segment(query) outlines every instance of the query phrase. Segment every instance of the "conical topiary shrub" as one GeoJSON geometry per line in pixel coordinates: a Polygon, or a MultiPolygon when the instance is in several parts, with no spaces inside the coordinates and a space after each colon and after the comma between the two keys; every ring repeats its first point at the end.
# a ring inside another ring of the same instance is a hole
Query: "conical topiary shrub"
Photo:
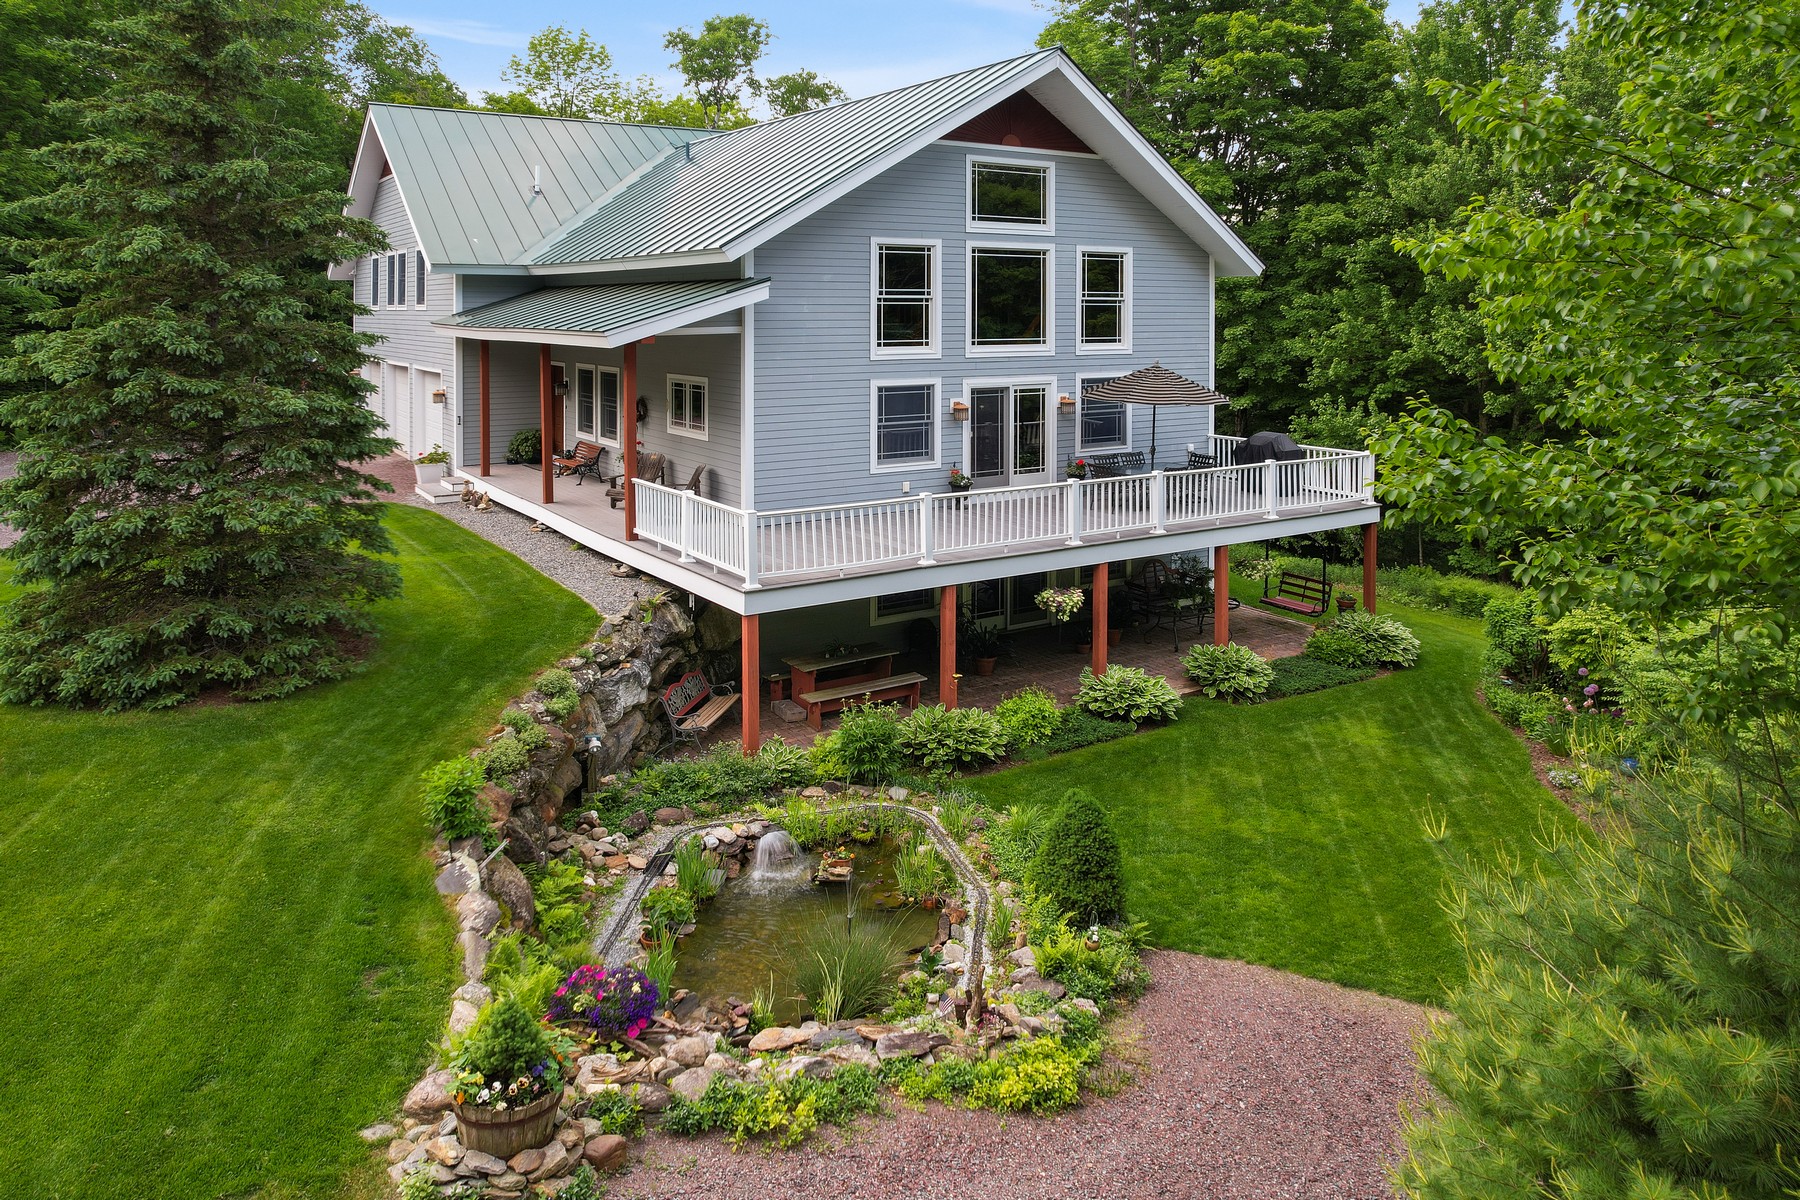
{"type": "Polygon", "coordinates": [[[1087,792],[1073,788],[1065,794],[1063,806],[1048,828],[1031,870],[1030,882],[1040,891],[1052,897],[1081,924],[1109,922],[1122,918],[1126,909],[1121,847],[1102,810],[1087,792]]]}

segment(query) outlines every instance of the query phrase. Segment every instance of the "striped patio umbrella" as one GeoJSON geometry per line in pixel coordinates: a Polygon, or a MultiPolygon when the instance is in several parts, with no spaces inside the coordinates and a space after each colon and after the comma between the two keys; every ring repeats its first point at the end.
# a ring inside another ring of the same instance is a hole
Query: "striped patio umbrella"
{"type": "Polygon", "coordinates": [[[1150,468],[1156,467],[1156,407],[1170,405],[1216,405],[1230,402],[1225,395],[1161,366],[1159,361],[1149,366],[1083,390],[1083,400],[1115,401],[1152,406],[1152,437],[1149,459],[1150,468]]]}

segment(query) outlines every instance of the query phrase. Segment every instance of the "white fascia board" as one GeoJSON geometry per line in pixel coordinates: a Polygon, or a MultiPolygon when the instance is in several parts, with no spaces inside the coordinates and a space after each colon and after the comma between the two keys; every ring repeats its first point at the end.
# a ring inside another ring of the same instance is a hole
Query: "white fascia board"
{"type": "Polygon", "coordinates": [[[759,287],[695,305],[689,306],[602,333],[508,328],[494,329],[441,321],[433,323],[450,331],[456,336],[483,340],[537,344],[547,343],[603,349],[613,349],[648,338],[671,332],[725,313],[745,308],[768,298],[770,285],[765,283],[759,287]]]}
{"type": "MultiPolygon", "coordinates": [[[[379,163],[386,161],[386,154],[375,126],[372,112],[367,112],[346,189],[345,216],[369,220],[373,210],[375,190],[380,180],[379,163]]],[[[345,281],[354,279],[356,261],[340,260],[330,264],[327,271],[328,278],[345,281]]]]}

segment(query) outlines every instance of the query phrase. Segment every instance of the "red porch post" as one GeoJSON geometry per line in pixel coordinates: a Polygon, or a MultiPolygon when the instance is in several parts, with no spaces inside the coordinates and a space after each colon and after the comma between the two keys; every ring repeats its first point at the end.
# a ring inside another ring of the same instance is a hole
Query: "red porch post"
{"type": "Polygon", "coordinates": [[[1214,645],[1224,645],[1230,641],[1229,608],[1229,547],[1222,545],[1214,548],[1214,618],[1213,641],[1214,645]]]}
{"type": "Polygon", "coordinates": [[[621,468],[620,481],[623,492],[625,535],[627,541],[637,540],[635,517],[635,495],[633,485],[637,464],[637,343],[632,341],[624,346],[621,380],[622,434],[621,439],[621,468]]]}
{"type": "Polygon", "coordinates": [[[540,437],[541,501],[547,505],[554,502],[552,419],[553,391],[553,376],[551,360],[551,347],[547,344],[539,344],[540,437]]]}
{"type": "Polygon", "coordinates": [[[478,415],[480,447],[478,472],[481,477],[490,476],[490,358],[491,342],[482,339],[478,344],[478,366],[479,408],[478,415]]]}
{"type": "Polygon", "coordinates": [[[940,589],[939,636],[940,659],[939,666],[939,701],[947,708],[957,708],[958,696],[956,669],[956,642],[959,588],[954,585],[946,585],[940,589]]]}
{"type": "Polygon", "coordinates": [[[1378,526],[1374,522],[1364,526],[1363,565],[1363,597],[1365,610],[1373,615],[1376,611],[1377,530],[1378,526]]]}
{"type": "Polygon", "coordinates": [[[760,617],[754,613],[741,616],[741,675],[743,751],[746,756],[756,753],[761,744],[760,731],[760,617]]]}
{"type": "Polygon", "coordinates": [[[1107,668],[1107,646],[1109,590],[1109,563],[1100,563],[1095,566],[1092,581],[1093,596],[1092,610],[1091,665],[1094,675],[1103,674],[1107,668]]]}

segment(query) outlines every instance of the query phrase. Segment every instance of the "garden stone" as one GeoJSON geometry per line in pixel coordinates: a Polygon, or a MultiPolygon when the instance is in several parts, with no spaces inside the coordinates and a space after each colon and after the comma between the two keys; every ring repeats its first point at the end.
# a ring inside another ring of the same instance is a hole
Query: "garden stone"
{"type": "Polygon", "coordinates": [[[446,1166],[455,1166],[464,1157],[465,1151],[460,1142],[453,1137],[438,1137],[424,1144],[424,1150],[431,1159],[446,1166]]]}
{"type": "Polygon", "coordinates": [[[585,1139],[583,1130],[579,1126],[568,1124],[557,1132],[557,1140],[566,1150],[575,1151],[581,1147],[585,1139]]]}
{"type": "Polygon", "coordinates": [[[1083,997],[1078,997],[1069,1001],[1069,1005],[1097,1019],[1100,1015],[1100,1009],[1096,1001],[1083,997]]]}
{"type": "Polygon", "coordinates": [[[717,1052],[708,1054],[702,1065],[716,1071],[734,1075],[738,1074],[742,1066],[740,1062],[717,1052]]]}
{"type": "Polygon", "coordinates": [[[917,1057],[927,1054],[937,1046],[948,1044],[949,1040],[945,1035],[920,1031],[898,1031],[883,1034],[876,1040],[875,1053],[881,1061],[904,1057],[917,1057]]]}
{"type": "Polygon", "coordinates": [[[577,1061],[577,1072],[573,1086],[583,1095],[591,1094],[599,1085],[609,1081],[619,1071],[619,1062],[616,1055],[604,1053],[580,1057],[577,1061]]]}
{"type": "Polygon", "coordinates": [[[856,1041],[832,1046],[825,1049],[823,1055],[826,1059],[845,1065],[858,1065],[873,1070],[879,1069],[880,1061],[874,1052],[860,1042],[856,1041]]]}
{"type": "Polygon", "coordinates": [[[515,797],[513,793],[496,785],[490,783],[483,786],[479,796],[491,813],[494,823],[503,825],[511,818],[515,805],[515,797]]]}
{"type": "Polygon", "coordinates": [[[653,817],[656,824],[665,825],[679,825],[687,819],[687,815],[684,809],[672,807],[663,807],[655,810],[653,817]]]}
{"type": "Polygon", "coordinates": [[[748,1048],[752,1053],[761,1053],[786,1050],[811,1040],[812,1033],[801,1029],[786,1027],[769,1027],[759,1032],[751,1039],[748,1048]]]}
{"type": "Polygon", "coordinates": [[[1007,960],[1016,966],[1034,971],[1036,970],[1036,963],[1035,952],[1029,945],[1009,952],[1006,956],[1007,960]]]}
{"type": "Polygon", "coordinates": [[[491,989],[484,984],[471,981],[459,986],[453,993],[453,998],[465,1001],[479,1008],[489,1003],[493,998],[491,989]]]}
{"type": "Polygon", "coordinates": [[[665,1056],[684,1067],[696,1067],[702,1065],[713,1048],[713,1043],[711,1039],[702,1035],[694,1035],[678,1039],[666,1048],[665,1056]]]}
{"type": "Polygon", "coordinates": [[[399,1131],[395,1126],[389,1123],[377,1123],[365,1127],[358,1131],[358,1136],[364,1141],[372,1144],[386,1141],[393,1138],[399,1131]]]}
{"type": "Polygon", "coordinates": [[[823,1050],[837,1045],[850,1044],[861,1045],[861,1040],[852,1029],[836,1028],[827,1028],[814,1033],[808,1038],[808,1043],[812,1049],[823,1050]]]}
{"type": "Polygon", "coordinates": [[[512,1172],[490,1179],[488,1196],[496,1200],[516,1200],[523,1195],[529,1181],[523,1176],[512,1172]]]}
{"type": "Polygon", "coordinates": [[[509,857],[497,856],[488,864],[483,873],[483,886],[510,913],[514,926],[525,929],[532,928],[536,923],[535,900],[531,885],[518,866],[509,857]]]}
{"type": "Polygon", "coordinates": [[[477,872],[474,861],[462,856],[455,856],[438,874],[435,881],[436,890],[443,895],[461,895],[471,890],[476,886],[477,872]]]}
{"type": "Polygon", "coordinates": [[[897,803],[902,803],[906,801],[911,794],[910,790],[904,787],[895,786],[888,789],[887,794],[888,798],[897,803]]]}
{"type": "Polygon", "coordinates": [[[585,1143],[582,1156],[587,1163],[597,1171],[610,1173],[622,1170],[629,1162],[629,1146],[625,1138],[612,1134],[602,1134],[585,1143]]]}
{"type": "Polygon", "coordinates": [[[457,1121],[454,1113],[445,1113],[437,1125],[437,1133],[439,1137],[452,1136],[457,1132],[457,1121]]]}
{"type": "Polygon", "coordinates": [[[836,1072],[840,1064],[824,1057],[804,1056],[793,1056],[781,1063],[776,1070],[776,1078],[784,1080],[802,1076],[818,1080],[830,1079],[836,1072]]]}
{"type": "Polygon", "coordinates": [[[643,812],[633,812],[625,817],[622,823],[624,829],[631,834],[636,835],[646,832],[651,824],[650,818],[643,812]]]}
{"type": "Polygon", "coordinates": [[[412,1155],[415,1149],[414,1145],[402,1137],[389,1143],[385,1152],[385,1157],[389,1163],[402,1163],[412,1155]]]}
{"type": "Polygon", "coordinates": [[[944,944],[941,952],[943,961],[947,964],[958,965],[964,962],[966,953],[963,946],[959,942],[951,941],[944,944]]]}
{"type": "Polygon", "coordinates": [[[488,939],[471,931],[464,931],[459,937],[458,941],[462,951],[464,975],[467,980],[479,980],[483,975],[491,945],[488,939]]]}
{"type": "Polygon", "coordinates": [[[659,1083],[666,1083],[684,1070],[683,1066],[664,1057],[657,1057],[651,1061],[651,1077],[659,1083]]]}
{"type": "Polygon", "coordinates": [[[506,1162],[496,1156],[475,1150],[468,1150],[460,1163],[461,1173],[468,1174],[477,1174],[490,1177],[504,1174],[508,1168],[506,1162]]]}
{"type": "Polygon", "coordinates": [[[661,1113],[669,1107],[672,1097],[669,1089],[659,1084],[648,1083],[637,1085],[630,1093],[640,1110],[647,1113],[661,1113]]]}
{"type": "Polygon", "coordinates": [[[709,1087],[716,1073],[713,1069],[701,1066],[685,1070],[671,1080],[668,1085],[674,1094],[690,1102],[697,1102],[709,1087]]]}
{"type": "Polygon", "coordinates": [[[540,1168],[544,1160],[545,1152],[540,1148],[531,1148],[522,1151],[512,1157],[507,1164],[511,1171],[523,1176],[529,1176],[540,1168]]]}
{"type": "Polygon", "coordinates": [[[464,1033],[474,1026],[479,1017],[479,1007],[459,998],[453,1001],[448,1023],[448,1030],[454,1034],[464,1033]]]}
{"type": "Polygon", "coordinates": [[[559,1141],[554,1141],[543,1148],[543,1159],[536,1170],[527,1174],[528,1181],[534,1183],[566,1173],[573,1165],[572,1157],[566,1147],[559,1141]]]}
{"type": "Polygon", "coordinates": [[[951,923],[949,931],[949,939],[953,942],[959,942],[965,939],[966,931],[965,927],[960,923],[951,923]]]}
{"type": "Polygon", "coordinates": [[[1016,1026],[1020,1023],[1021,1015],[1016,1005],[1011,1003],[1000,1003],[992,1006],[991,1010],[999,1016],[1009,1025],[1016,1026]]]}
{"type": "Polygon", "coordinates": [[[439,1070],[427,1074],[408,1093],[403,1103],[403,1112],[408,1115],[422,1118],[435,1116],[448,1110],[451,1104],[450,1090],[454,1082],[454,1073],[448,1070],[439,1070]]]}
{"type": "Polygon", "coordinates": [[[548,859],[543,849],[547,831],[539,814],[529,806],[520,806],[503,826],[501,833],[506,842],[504,856],[516,863],[542,865],[548,859]]]}
{"type": "Polygon", "coordinates": [[[447,1185],[455,1183],[458,1179],[458,1174],[455,1168],[439,1164],[433,1164],[430,1169],[434,1182],[440,1185],[447,1185]]]}

